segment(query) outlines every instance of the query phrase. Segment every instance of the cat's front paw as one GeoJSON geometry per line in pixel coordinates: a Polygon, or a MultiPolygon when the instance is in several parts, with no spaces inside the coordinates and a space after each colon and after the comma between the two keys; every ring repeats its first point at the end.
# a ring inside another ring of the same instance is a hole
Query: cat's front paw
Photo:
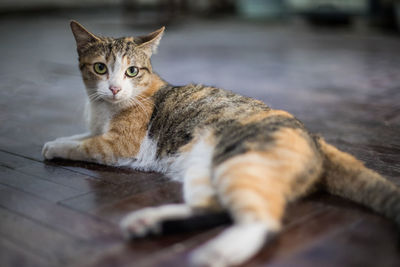
{"type": "Polygon", "coordinates": [[[128,215],[121,221],[120,226],[122,230],[125,237],[129,239],[137,238],[141,238],[150,235],[158,234],[161,232],[161,228],[162,218],[160,218],[159,213],[156,208],[147,208],[134,212],[128,215]]]}
{"type": "Polygon", "coordinates": [[[49,160],[53,159],[53,151],[54,143],[57,141],[49,141],[51,142],[46,142],[43,146],[42,151],[42,155],[45,159],[49,160]]]}
{"type": "Polygon", "coordinates": [[[77,142],[70,141],[66,141],[54,140],[56,141],[52,141],[45,143],[42,149],[42,154],[45,159],[50,160],[56,158],[68,158],[68,156],[71,150],[72,149],[77,146],[77,142]]]}

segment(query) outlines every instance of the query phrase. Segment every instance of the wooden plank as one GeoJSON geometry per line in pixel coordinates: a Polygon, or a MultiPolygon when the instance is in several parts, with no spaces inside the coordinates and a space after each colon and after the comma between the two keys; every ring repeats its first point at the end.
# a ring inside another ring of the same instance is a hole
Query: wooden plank
{"type": "Polygon", "coordinates": [[[0,216],[5,218],[0,224],[0,235],[4,235],[18,244],[25,249],[32,250],[34,254],[45,258],[52,266],[73,264],[75,266],[97,264],[97,260],[102,259],[98,266],[108,266],[103,262],[115,262],[125,263],[147,258],[149,254],[172,246],[192,237],[195,233],[184,234],[143,240],[133,244],[123,240],[118,227],[105,223],[94,217],[77,212],[47,201],[16,190],[0,186],[0,216]],[[33,247],[37,242],[41,242],[41,248],[33,247]],[[51,244],[52,248],[47,252],[46,247],[51,244]],[[6,206],[7,210],[1,207],[6,206]],[[88,253],[89,257],[84,254],[88,253]],[[33,235],[30,231],[34,231],[33,235]]]}
{"type": "Polygon", "coordinates": [[[156,206],[171,203],[178,203],[183,201],[182,196],[182,191],[181,184],[177,182],[166,182],[161,185],[153,187],[143,192],[136,193],[121,199],[121,200],[102,206],[90,211],[90,213],[107,220],[118,224],[120,220],[129,213],[145,207],[156,206]]]}
{"type": "Polygon", "coordinates": [[[22,173],[42,179],[70,187],[75,189],[81,193],[85,193],[96,189],[103,186],[107,186],[106,182],[91,176],[78,173],[78,172],[69,170],[51,162],[47,162],[47,164],[10,153],[0,151],[0,166],[15,170],[22,173]]]}
{"type": "Polygon", "coordinates": [[[339,229],[332,234],[323,236],[311,244],[304,246],[300,250],[279,259],[269,262],[268,266],[278,267],[295,266],[303,267],[324,266],[330,267],[343,266],[358,266],[373,267],[377,266],[394,267],[400,265],[400,255],[398,251],[396,230],[393,224],[388,221],[381,218],[374,218],[367,216],[363,216],[360,219],[339,229]]]}
{"type": "Polygon", "coordinates": [[[40,179],[34,176],[32,176],[9,169],[0,166],[0,184],[6,185],[17,189],[22,191],[31,193],[35,195],[55,202],[70,198],[81,194],[81,192],[75,189],[46,180],[40,179]]]}
{"type": "Polygon", "coordinates": [[[7,266],[30,267],[44,267],[51,266],[48,261],[33,253],[32,253],[18,245],[8,240],[1,236],[0,237],[0,266],[6,267],[7,266]]]}
{"type": "Polygon", "coordinates": [[[0,208],[0,217],[2,218],[0,222],[0,234],[9,240],[16,244],[40,257],[45,259],[53,266],[67,265],[73,262],[75,259],[85,257],[88,253],[94,251],[86,243],[48,227],[19,215],[1,207],[0,208]]]}
{"type": "Polygon", "coordinates": [[[39,162],[35,162],[27,166],[16,168],[15,170],[35,177],[53,182],[58,184],[67,186],[73,188],[81,193],[85,193],[96,190],[100,188],[107,187],[109,183],[91,176],[86,175],[82,174],[63,168],[57,166],[53,164],[44,164],[39,162]]]}
{"type": "Polygon", "coordinates": [[[130,182],[139,182],[149,180],[166,181],[170,180],[163,176],[158,173],[150,172],[144,172],[136,171],[132,169],[128,168],[121,168],[102,165],[85,162],[77,162],[57,160],[53,162],[62,166],[67,169],[86,175],[97,178],[110,183],[118,184],[130,182]]]}
{"type": "Polygon", "coordinates": [[[109,206],[133,195],[148,191],[153,189],[157,187],[164,187],[170,184],[176,184],[176,182],[168,181],[167,183],[165,179],[160,179],[160,177],[157,179],[141,179],[140,176],[138,180],[136,177],[131,177],[131,181],[129,182],[109,186],[96,191],[91,192],[80,196],[68,199],[61,202],[65,206],[81,211],[96,214],[96,210],[101,209],[106,206],[109,206]]]}
{"type": "MultiPolygon", "coordinates": [[[[143,267],[148,266],[163,266],[163,259],[173,257],[182,252],[191,249],[221,232],[222,227],[221,227],[207,231],[203,231],[200,233],[189,233],[178,235],[164,236],[145,239],[125,244],[125,246],[118,249],[106,251],[97,257],[85,262],[82,266],[88,267],[117,266],[131,266],[131,265],[143,267]]],[[[174,266],[186,266],[186,262],[179,260],[179,264],[174,266]]]]}
{"type": "Polygon", "coordinates": [[[128,167],[115,167],[91,163],[90,162],[72,161],[64,160],[60,159],[56,159],[51,161],[46,161],[46,166],[54,166],[58,167],[80,174],[94,178],[110,183],[115,184],[138,183],[144,182],[148,180],[152,180],[161,182],[170,181],[170,179],[159,173],[151,172],[147,172],[137,171],[128,167]]]}
{"type": "Polygon", "coordinates": [[[1,167],[5,167],[11,169],[13,169],[29,165],[33,163],[34,161],[26,159],[26,158],[15,155],[14,154],[5,152],[0,150],[0,165],[1,167]]]}
{"type": "Polygon", "coordinates": [[[99,219],[90,215],[78,212],[52,202],[12,188],[2,186],[0,189],[0,207],[6,208],[8,210],[56,230],[69,235],[81,240],[111,240],[122,241],[122,237],[120,234],[119,230],[116,226],[99,219]]]}

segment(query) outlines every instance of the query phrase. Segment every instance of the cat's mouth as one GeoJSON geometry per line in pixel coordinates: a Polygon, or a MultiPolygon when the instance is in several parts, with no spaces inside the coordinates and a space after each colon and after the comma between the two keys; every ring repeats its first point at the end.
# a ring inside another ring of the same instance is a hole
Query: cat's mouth
{"type": "Polygon", "coordinates": [[[113,103],[119,103],[125,100],[124,99],[124,98],[120,96],[116,95],[111,95],[113,96],[107,96],[102,99],[104,99],[108,102],[113,103]]]}

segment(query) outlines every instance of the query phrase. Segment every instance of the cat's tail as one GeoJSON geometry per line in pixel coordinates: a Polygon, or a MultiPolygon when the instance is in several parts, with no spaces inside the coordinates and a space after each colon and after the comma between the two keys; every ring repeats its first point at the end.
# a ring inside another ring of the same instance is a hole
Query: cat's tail
{"type": "Polygon", "coordinates": [[[327,191],[332,194],[349,199],[369,207],[375,211],[382,214],[391,219],[400,227],[400,189],[395,185],[374,171],[365,167],[364,164],[349,154],[341,151],[331,145],[326,143],[321,137],[318,141],[325,158],[324,165],[325,172],[322,179],[322,183],[327,191]]]}

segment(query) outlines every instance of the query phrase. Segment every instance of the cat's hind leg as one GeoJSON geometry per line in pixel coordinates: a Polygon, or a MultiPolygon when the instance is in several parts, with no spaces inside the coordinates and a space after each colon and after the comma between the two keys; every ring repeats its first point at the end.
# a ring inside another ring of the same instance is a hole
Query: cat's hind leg
{"type": "MultiPolygon", "coordinates": [[[[214,181],[221,204],[227,209],[233,218],[234,224],[218,236],[194,251],[191,257],[192,263],[197,266],[227,266],[241,264],[257,253],[268,239],[281,229],[281,222],[287,202],[297,198],[305,193],[315,182],[319,176],[320,163],[316,163],[311,159],[315,156],[311,150],[307,148],[308,144],[304,144],[304,151],[295,151],[292,147],[272,149],[268,152],[250,152],[231,158],[215,167],[214,181]]],[[[293,142],[287,145],[292,146],[293,142]]]]}
{"type": "Polygon", "coordinates": [[[210,164],[211,160],[213,145],[202,141],[195,141],[188,153],[182,156],[181,166],[175,166],[173,167],[182,170],[183,188],[184,204],[170,204],[157,207],[153,207],[145,208],[127,215],[121,222],[121,227],[126,237],[132,238],[145,236],[149,234],[157,234],[161,232],[161,226],[164,221],[179,219],[185,219],[196,215],[207,214],[212,212],[219,211],[220,207],[216,194],[215,187],[212,185],[210,176],[211,168],[210,164]]]}
{"type": "Polygon", "coordinates": [[[130,213],[122,220],[120,225],[126,238],[138,238],[153,234],[158,234],[162,231],[161,226],[164,221],[171,220],[188,218],[192,216],[212,212],[219,208],[216,199],[216,195],[213,190],[209,177],[202,176],[197,178],[188,179],[184,181],[184,197],[185,203],[181,204],[169,204],[156,207],[152,207],[146,208],[130,213]]]}

